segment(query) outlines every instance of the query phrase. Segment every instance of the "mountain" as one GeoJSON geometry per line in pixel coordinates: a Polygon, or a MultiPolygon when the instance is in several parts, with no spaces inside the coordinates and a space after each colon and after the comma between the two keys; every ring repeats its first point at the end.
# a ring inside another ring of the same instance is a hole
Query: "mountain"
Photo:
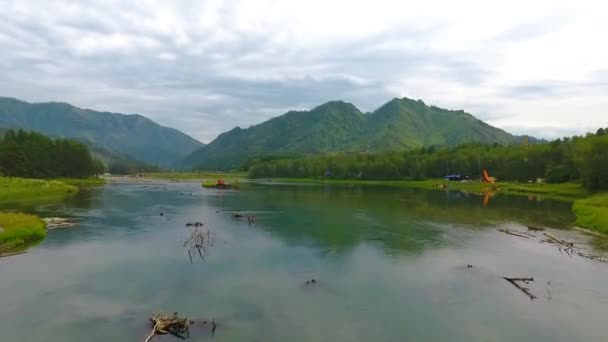
{"type": "Polygon", "coordinates": [[[137,114],[125,114],[102,112],[78,108],[66,103],[51,102],[47,103],[29,103],[12,98],[0,97],[0,127],[25,129],[39,132],[50,136],[72,138],[94,145],[113,154],[124,155],[139,161],[154,165],[170,167],[204,145],[200,142],[177,130],[161,126],[153,121],[137,114]]]}
{"type": "Polygon", "coordinates": [[[498,143],[504,145],[520,142],[519,138],[479,120],[472,115],[461,110],[455,111],[442,109],[434,106],[428,106],[421,101],[404,98],[391,100],[373,112],[364,114],[352,104],[341,101],[332,101],[319,106],[309,111],[292,111],[257,125],[244,129],[237,127],[228,132],[222,134],[209,144],[197,150],[184,160],[184,166],[203,169],[226,169],[237,168],[252,156],[274,154],[307,154],[331,152],[356,152],[369,150],[373,152],[414,148],[425,146],[454,146],[465,142],[498,143]]]}

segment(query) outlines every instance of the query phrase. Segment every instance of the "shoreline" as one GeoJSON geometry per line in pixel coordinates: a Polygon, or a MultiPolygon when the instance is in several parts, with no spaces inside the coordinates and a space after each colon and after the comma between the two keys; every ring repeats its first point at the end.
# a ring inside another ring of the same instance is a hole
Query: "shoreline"
{"type": "Polygon", "coordinates": [[[35,215],[19,213],[0,213],[0,225],[2,228],[2,232],[0,232],[0,256],[7,256],[20,254],[26,251],[30,247],[35,245],[44,240],[47,234],[46,226],[43,220],[35,215]]]}

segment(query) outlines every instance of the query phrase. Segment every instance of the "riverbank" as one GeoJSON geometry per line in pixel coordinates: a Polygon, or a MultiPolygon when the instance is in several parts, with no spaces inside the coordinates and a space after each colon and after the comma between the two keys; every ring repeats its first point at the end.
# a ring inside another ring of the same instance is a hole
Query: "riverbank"
{"type": "Polygon", "coordinates": [[[572,209],[576,216],[576,224],[581,227],[601,232],[608,235],[608,193],[600,193],[587,198],[576,200],[573,205],[572,209]]]}
{"type": "Polygon", "coordinates": [[[17,203],[33,201],[40,201],[60,199],[70,196],[78,192],[78,187],[55,180],[46,181],[48,180],[19,178],[13,177],[0,177],[0,203],[17,203]]]}
{"type": "Polygon", "coordinates": [[[99,178],[93,177],[95,178],[62,178],[56,179],[54,180],[59,181],[69,185],[75,186],[79,188],[85,188],[102,186],[106,184],[106,180],[103,178],[99,178]]]}
{"type": "Polygon", "coordinates": [[[20,252],[26,249],[30,246],[43,240],[46,236],[45,224],[38,216],[19,213],[0,213],[0,256],[8,255],[20,252]]]}
{"type": "Polygon", "coordinates": [[[589,192],[577,183],[561,183],[557,184],[539,183],[517,183],[503,182],[491,184],[473,181],[467,182],[452,182],[441,179],[431,179],[418,181],[402,180],[361,180],[339,179],[316,179],[294,178],[277,178],[275,179],[264,179],[254,180],[254,182],[262,182],[295,183],[318,184],[353,185],[374,185],[435,190],[454,190],[472,193],[485,193],[489,192],[509,194],[529,195],[541,195],[557,199],[571,201],[589,196],[589,192]]]}

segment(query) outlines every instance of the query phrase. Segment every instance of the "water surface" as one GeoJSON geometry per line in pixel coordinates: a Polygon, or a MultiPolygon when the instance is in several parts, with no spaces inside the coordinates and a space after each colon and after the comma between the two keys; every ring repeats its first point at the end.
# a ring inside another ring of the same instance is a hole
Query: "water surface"
{"type": "MultiPolygon", "coordinates": [[[[497,232],[498,227],[525,231],[528,224],[550,227],[550,234],[603,247],[605,243],[569,229],[573,219],[568,203],[525,197],[481,197],[461,193],[370,187],[322,186],[250,186],[236,192],[201,188],[199,183],[177,183],[157,181],[136,183],[114,182],[101,189],[86,191],[66,202],[20,208],[47,216],[70,216],[79,223],[74,228],[51,231],[44,242],[23,255],[0,259],[0,330],[3,341],[143,341],[149,331],[147,317],[156,311],[179,312],[197,320],[215,318],[219,325],[213,340],[225,341],[606,341],[605,312],[608,305],[608,265],[562,254],[555,246],[539,242],[540,237],[524,239],[497,232]],[[191,262],[183,243],[188,234],[186,222],[200,221],[216,235],[205,261],[197,257],[191,262]],[[539,298],[533,301],[502,279],[502,276],[534,276],[530,289],[539,298]],[[233,211],[257,217],[254,225],[232,218],[233,211]],[[305,281],[315,278],[319,284],[306,286],[305,281]]],[[[210,340],[209,331],[196,331],[191,340],[210,340]]],[[[170,337],[158,337],[158,341],[170,341],[170,337]]]]}

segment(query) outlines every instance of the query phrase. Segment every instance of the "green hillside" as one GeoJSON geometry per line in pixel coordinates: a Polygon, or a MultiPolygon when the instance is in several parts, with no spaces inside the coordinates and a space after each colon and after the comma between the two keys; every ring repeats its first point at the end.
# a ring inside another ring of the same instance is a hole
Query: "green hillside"
{"type": "Polygon", "coordinates": [[[0,127],[11,128],[18,128],[40,132],[49,136],[73,138],[95,145],[109,152],[127,156],[145,163],[169,167],[204,145],[198,141],[174,129],[161,126],[154,122],[140,115],[134,114],[127,115],[123,114],[96,111],[78,108],[66,103],[29,103],[15,99],[0,97],[0,127]]]}
{"type": "Polygon", "coordinates": [[[364,114],[352,104],[340,101],[328,102],[309,111],[293,111],[246,129],[236,128],[219,136],[212,142],[186,158],[184,162],[184,166],[202,169],[226,169],[237,168],[249,158],[257,155],[280,154],[310,154],[328,152],[350,152],[370,150],[374,152],[396,150],[426,146],[453,146],[467,142],[498,143],[504,145],[521,141],[517,137],[483,122],[463,111],[452,111],[426,105],[421,101],[404,98],[391,100],[372,113],[364,114]]]}

